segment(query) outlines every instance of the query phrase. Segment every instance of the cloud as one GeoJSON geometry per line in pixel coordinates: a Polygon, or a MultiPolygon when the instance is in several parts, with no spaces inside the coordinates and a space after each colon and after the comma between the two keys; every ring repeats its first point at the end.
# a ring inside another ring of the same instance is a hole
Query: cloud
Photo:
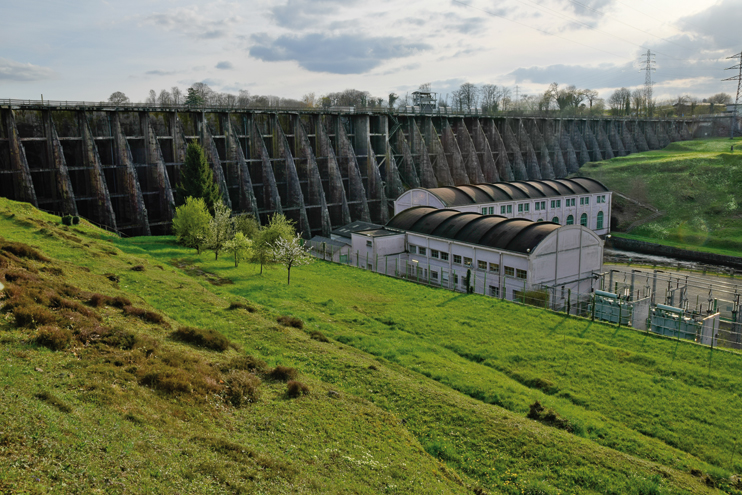
{"type": "Polygon", "coordinates": [[[0,80],[17,81],[32,81],[56,79],[57,75],[51,68],[34,65],[29,63],[23,63],[0,57],[0,80]]]}
{"type": "Polygon", "coordinates": [[[580,16],[595,19],[599,19],[605,16],[606,12],[615,3],[615,0],[582,0],[578,1],[574,0],[561,0],[560,2],[568,8],[566,9],[580,16]]]}
{"type": "Polygon", "coordinates": [[[739,52],[739,29],[742,24],[742,12],[738,0],[723,0],[701,12],[681,19],[678,23],[682,29],[692,32],[710,39],[714,48],[739,52]]]}
{"type": "Polygon", "coordinates": [[[297,36],[284,35],[274,39],[264,34],[252,36],[254,44],[249,50],[250,56],[265,61],[295,61],[304,69],[314,72],[325,72],[337,74],[359,74],[367,72],[388,60],[407,57],[421,51],[429,50],[431,46],[425,43],[410,42],[400,37],[370,37],[359,34],[330,36],[318,33],[297,36]]]}
{"type": "Polygon", "coordinates": [[[170,71],[156,70],[153,70],[145,72],[146,75],[159,76],[163,76],[172,75],[177,73],[177,71],[170,71]]]}
{"type": "Polygon", "coordinates": [[[276,24],[279,26],[291,29],[304,29],[316,27],[318,23],[322,22],[329,14],[336,13],[339,8],[352,5],[358,3],[358,0],[288,0],[286,4],[277,6],[270,9],[271,15],[276,24]]]}
{"type": "Polygon", "coordinates": [[[230,70],[234,68],[233,64],[231,62],[227,61],[221,61],[216,64],[215,68],[217,69],[224,70],[230,70]]]}
{"type": "Polygon", "coordinates": [[[190,7],[188,8],[181,8],[172,12],[162,13],[154,13],[143,18],[143,22],[168,31],[178,32],[187,36],[199,39],[215,39],[227,37],[231,33],[233,26],[242,22],[242,18],[238,16],[232,16],[219,19],[212,19],[200,11],[198,7],[190,7]]]}

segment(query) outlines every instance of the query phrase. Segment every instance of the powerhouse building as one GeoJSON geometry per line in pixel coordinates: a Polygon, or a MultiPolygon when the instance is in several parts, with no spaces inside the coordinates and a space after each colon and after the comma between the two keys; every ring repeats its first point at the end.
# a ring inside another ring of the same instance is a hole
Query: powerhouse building
{"type": "Polygon", "coordinates": [[[460,291],[467,291],[466,273],[470,270],[469,285],[474,292],[516,301],[525,291],[548,288],[553,297],[560,297],[568,288],[574,293],[588,294],[593,288],[594,274],[602,272],[603,242],[595,231],[578,224],[562,225],[546,221],[538,222],[532,220],[425,206],[411,206],[399,212],[383,227],[359,231],[351,233],[351,246],[339,256],[341,261],[370,270],[393,276],[400,276],[460,291]]]}
{"type": "Polygon", "coordinates": [[[395,215],[407,209],[418,206],[453,209],[463,212],[474,212],[486,215],[498,215],[509,218],[520,218],[532,220],[536,222],[551,222],[563,225],[582,225],[594,231],[600,236],[610,233],[611,203],[611,192],[600,182],[594,179],[580,177],[567,179],[519,181],[430,188],[417,188],[411,189],[400,195],[394,203],[394,211],[395,215]]]}

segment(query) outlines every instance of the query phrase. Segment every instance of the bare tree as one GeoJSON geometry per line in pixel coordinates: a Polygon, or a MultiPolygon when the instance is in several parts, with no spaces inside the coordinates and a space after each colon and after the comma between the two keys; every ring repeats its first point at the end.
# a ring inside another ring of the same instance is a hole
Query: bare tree
{"type": "Polygon", "coordinates": [[[307,265],[313,262],[313,258],[307,251],[305,247],[301,245],[301,238],[298,233],[295,237],[289,240],[280,237],[272,246],[272,254],[275,262],[282,264],[286,267],[288,272],[287,285],[290,285],[290,272],[292,267],[307,265]]]}
{"type": "Polygon", "coordinates": [[[631,92],[631,99],[635,110],[638,116],[642,108],[646,109],[645,110],[645,115],[648,115],[646,104],[645,91],[642,89],[636,89],[631,92]]]}
{"type": "Polygon", "coordinates": [[[237,103],[238,107],[243,108],[247,108],[250,104],[251,103],[251,99],[250,94],[248,90],[240,90],[237,99],[237,103]]]}
{"type": "Polygon", "coordinates": [[[171,88],[171,90],[172,100],[175,105],[177,105],[181,104],[183,99],[183,95],[180,89],[176,86],[175,86],[171,88]]]}
{"type": "Polygon", "coordinates": [[[480,90],[482,111],[485,113],[495,113],[499,111],[500,107],[500,103],[503,93],[503,88],[493,84],[484,84],[480,90]]]}
{"type": "Polygon", "coordinates": [[[465,110],[469,110],[477,107],[479,96],[479,89],[472,83],[467,82],[462,84],[458,90],[453,93],[454,102],[453,106],[462,111],[465,110]]]}
{"type": "Polygon", "coordinates": [[[724,105],[732,103],[732,98],[729,94],[721,92],[723,93],[718,93],[708,98],[708,102],[716,104],[724,105]]]}
{"type": "Polygon", "coordinates": [[[170,105],[172,102],[172,96],[167,90],[163,89],[159,94],[157,100],[160,105],[170,105]]]}
{"type": "Polygon", "coordinates": [[[147,98],[145,103],[148,104],[155,105],[157,102],[157,95],[155,91],[154,90],[150,90],[149,92],[149,96],[147,98]]]}
{"type": "Polygon", "coordinates": [[[130,99],[122,92],[118,91],[116,91],[109,96],[108,101],[112,103],[119,104],[129,103],[130,99]]]}
{"type": "Polygon", "coordinates": [[[608,103],[611,108],[614,115],[628,115],[631,103],[631,93],[629,89],[622,87],[614,92],[609,98],[608,103]]]}
{"type": "Polygon", "coordinates": [[[317,99],[316,100],[315,93],[311,92],[304,95],[301,100],[303,104],[307,107],[312,108],[314,107],[317,99]]]}

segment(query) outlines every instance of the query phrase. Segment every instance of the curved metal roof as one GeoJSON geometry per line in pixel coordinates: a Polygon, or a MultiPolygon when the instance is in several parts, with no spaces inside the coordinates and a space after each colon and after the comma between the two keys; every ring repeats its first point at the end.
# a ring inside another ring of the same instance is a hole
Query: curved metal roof
{"type": "Polygon", "coordinates": [[[547,197],[606,192],[610,191],[602,183],[592,178],[578,177],[567,179],[521,181],[505,182],[443,187],[427,189],[430,193],[436,196],[447,206],[452,207],[483,203],[543,198],[547,197]]]}
{"type": "Polygon", "coordinates": [[[477,213],[464,213],[454,210],[440,209],[424,206],[417,206],[405,210],[394,216],[387,224],[387,228],[401,230],[495,248],[524,253],[531,251],[547,236],[556,229],[561,228],[559,224],[548,222],[538,222],[517,218],[508,218],[497,215],[481,215],[477,213]]]}

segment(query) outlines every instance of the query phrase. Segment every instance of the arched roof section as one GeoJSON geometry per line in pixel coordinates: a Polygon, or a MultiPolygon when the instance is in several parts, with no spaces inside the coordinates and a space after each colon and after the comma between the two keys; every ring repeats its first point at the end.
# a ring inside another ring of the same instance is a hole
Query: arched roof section
{"type": "Polygon", "coordinates": [[[542,180],[503,182],[433,188],[426,190],[438,198],[447,207],[454,207],[485,203],[509,201],[516,201],[526,199],[536,199],[548,197],[607,192],[610,191],[602,183],[594,179],[585,177],[578,177],[569,179],[542,180]]]}
{"type": "Polygon", "coordinates": [[[561,226],[550,222],[534,222],[529,220],[516,218],[507,218],[497,215],[481,215],[477,213],[463,213],[455,210],[437,209],[429,207],[418,206],[407,209],[394,216],[387,224],[387,228],[434,236],[493,248],[525,253],[532,251],[543,239],[561,226]]]}
{"type": "Polygon", "coordinates": [[[428,189],[429,192],[437,197],[447,206],[462,206],[476,203],[475,199],[468,192],[463,190],[460,187],[449,186],[445,187],[428,189]]]}

